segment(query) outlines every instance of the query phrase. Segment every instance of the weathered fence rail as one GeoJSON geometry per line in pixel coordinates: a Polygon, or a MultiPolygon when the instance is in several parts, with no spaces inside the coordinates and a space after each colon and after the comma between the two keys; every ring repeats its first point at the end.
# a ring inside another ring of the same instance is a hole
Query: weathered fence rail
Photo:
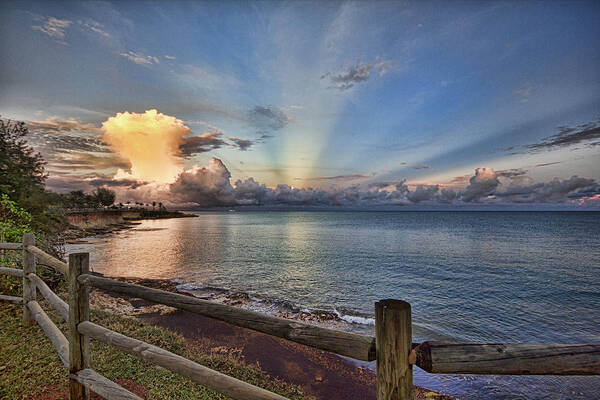
{"type": "Polygon", "coordinates": [[[196,298],[189,296],[151,288],[87,274],[83,274],[77,279],[84,285],[131,296],[174,307],[230,323],[234,325],[258,331],[313,347],[361,360],[370,361],[375,360],[375,339],[371,337],[333,330],[276,317],[196,298]]]}
{"type": "Polygon", "coordinates": [[[123,351],[182,375],[202,385],[239,400],[280,399],[284,397],[215,371],[178,355],[136,339],[131,338],[90,322],[88,292],[90,287],[144,299],[202,315],[232,324],[352,358],[368,361],[377,360],[377,399],[396,400],[413,399],[412,367],[416,365],[429,373],[515,375],[600,375],[600,344],[517,344],[425,342],[420,344],[412,342],[411,304],[397,300],[383,300],[375,303],[376,337],[338,331],[258,313],[184,295],[88,274],[88,253],[70,254],[68,264],[49,255],[35,246],[33,235],[24,235],[23,243],[0,243],[1,250],[23,250],[23,269],[0,267],[0,274],[23,277],[23,297],[0,295],[0,300],[24,305],[23,319],[26,324],[37,322],[52,343],[65,367],[69,369],[71,400],[89,399],[90,390],[110,400],[132,400],[138,397],[90,368],[89,337],[108,344],[123,351]],[[69,304],[57,296],[36,273],[36,260],[41,264],[49,266],[67,277],[69,284],[69,304]],[[38,290],[48,303],[69,325],[68,339],[53,323],[35,299],[38,290]]]}

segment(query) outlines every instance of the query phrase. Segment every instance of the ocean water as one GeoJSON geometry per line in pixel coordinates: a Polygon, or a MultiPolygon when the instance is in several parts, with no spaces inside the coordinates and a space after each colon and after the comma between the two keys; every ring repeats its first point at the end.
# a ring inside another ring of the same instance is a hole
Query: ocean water
{"type": "MultiPolygon", "coordinates": [[[[326,311],[343,319],[335,328],[373,333],[374,302],[387,297],[411,302],[414,341],[435,340],[528,343],[600,343],[600,212],[445,212],[237,211],[233,212],[201,212],[197,218],[144,221],[134,229],[92,239],[87,243],[68,246],[68,251],[89,251],[93,270],[112,276],[177,279],[182,290],[221,297],[236,293],[247,293],[253,308],[263,312],[281,313],[287,309],[290,313],[326,311]]],[[[452,375],[433,375],[415,368],[415,383],[465,399],[600,399],[600,377],[547,377],[452,375]]]]}

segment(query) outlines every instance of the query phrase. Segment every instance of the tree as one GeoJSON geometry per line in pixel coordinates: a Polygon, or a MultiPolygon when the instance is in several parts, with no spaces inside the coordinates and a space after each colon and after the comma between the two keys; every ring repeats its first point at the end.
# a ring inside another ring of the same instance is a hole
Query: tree
{"type": "Polygon", "coordinates": [[[152,201],[152,202],[153,212],[156,206],[156,201],[152,201]]]}
{"type": "Polygon", "coordinates": [[[93,191],[93,196],[94,196],[96,200],[96,204],[104,206],[111,206],[114,202],[116,197],[115,192],[109,189],[100,187],[94,192],[93,191]]]}
{"type": "Polygon", "coordinates": [[[13,121],[0,119],[0,163],[0,193],[7,194],[10,199],[16,202],[29,211],[39,211],[40,206],[39,201],[44,192],[44,182],[47,176],[44,170],[45,163],[40,153],[35,151],[32,147],[28,146],[24,137],[30,133],[24,122],[13,121]]]}

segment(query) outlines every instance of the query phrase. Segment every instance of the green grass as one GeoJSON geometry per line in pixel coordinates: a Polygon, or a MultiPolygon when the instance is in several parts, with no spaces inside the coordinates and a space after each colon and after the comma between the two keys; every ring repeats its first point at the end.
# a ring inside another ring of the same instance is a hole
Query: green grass
{"type": "MultiPolygon", "coordinates": [[[[47,391],[59,391],[68,386],[67,373],[50,342],[38,326],[26,327],[22,325],[22,306],[0,302],[0,399],[29,399],[47,391]]],[[[236,354],[214,354],[198,350],[203,346],[187,346],[183,338],[165,329],[148,325],[135,318],[116,316],[105,311],[92,310],[90,318],[93,322],[126,335],[149,343],[198,362],[210,368],[293,399],[305,398],[297,387],[273,378],[253,365],[247,365],[236,354]]],[[[226,397],[192,382],[181,376],[122,352],[112,347],[92,340],[91,347],[91,358],[92,368],[111,380],[130,379],[147,388],[146,399],[226,399],[226,397]]],[[[0,294],[18,295],[15,290],[19,279],[1,276],[0,281],[0,294]]],[[[55,313],[49,310],[44,301],[40,303],[54,322],[65,333],[66,326],[55,313]]]]}

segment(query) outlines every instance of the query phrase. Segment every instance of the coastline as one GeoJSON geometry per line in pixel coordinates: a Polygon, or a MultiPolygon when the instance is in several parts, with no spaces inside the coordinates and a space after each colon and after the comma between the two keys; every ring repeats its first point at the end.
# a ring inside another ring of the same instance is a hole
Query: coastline
{"type": "MultiPolygon", "coordinates": [[[[101,237],[107,235],[134,228],[142,223],[138,221],[149,220],[180,218],[194,218],[198,215],[177,211],[160,211],[141,210],[139,216],[133,217],[124,217],[122,222],[114,223],[108,223],[100,227],[89,227],[79,226],[71,221],[68,225],[59,235],[66,244],[86,244],[85,238],[96,237],[101,237]]],[[[100,209],[97,213],[103,213],[100,209]]],[[[75,215],[75,212],[70,215],[75,215]]]]}
{"type": "MultiPolygon", "coordinates": [[[[158,305],[141,299],[104,292],[94,289],[90,294],[90,306],[126,316],[134,316],[151,325],[167,329],[184,337],[186,343],[196,351],[207,354],[222,353],[236,354],[248,365],[256,365],[272,376],[300,387],[304,393],[319,399],[338,399],[359,400],[376,399],[376,374],[372,369],[357,364],[348,359],[323,351],[247,329],[233,326],[221,321],[162,305],[158,305]]],[[[168,291],[192,295],[177,289],[178,283],[164,279],[141,279],[112,277],[116,279],[168,291]]],[[[422,400],[438,399],[443,400],[452,400],[450,396],[440,394],[415,386],[415,399],[422,400]]],[[[230,304],[236,305],[239,299],[231,299],[230,304]]]]}

